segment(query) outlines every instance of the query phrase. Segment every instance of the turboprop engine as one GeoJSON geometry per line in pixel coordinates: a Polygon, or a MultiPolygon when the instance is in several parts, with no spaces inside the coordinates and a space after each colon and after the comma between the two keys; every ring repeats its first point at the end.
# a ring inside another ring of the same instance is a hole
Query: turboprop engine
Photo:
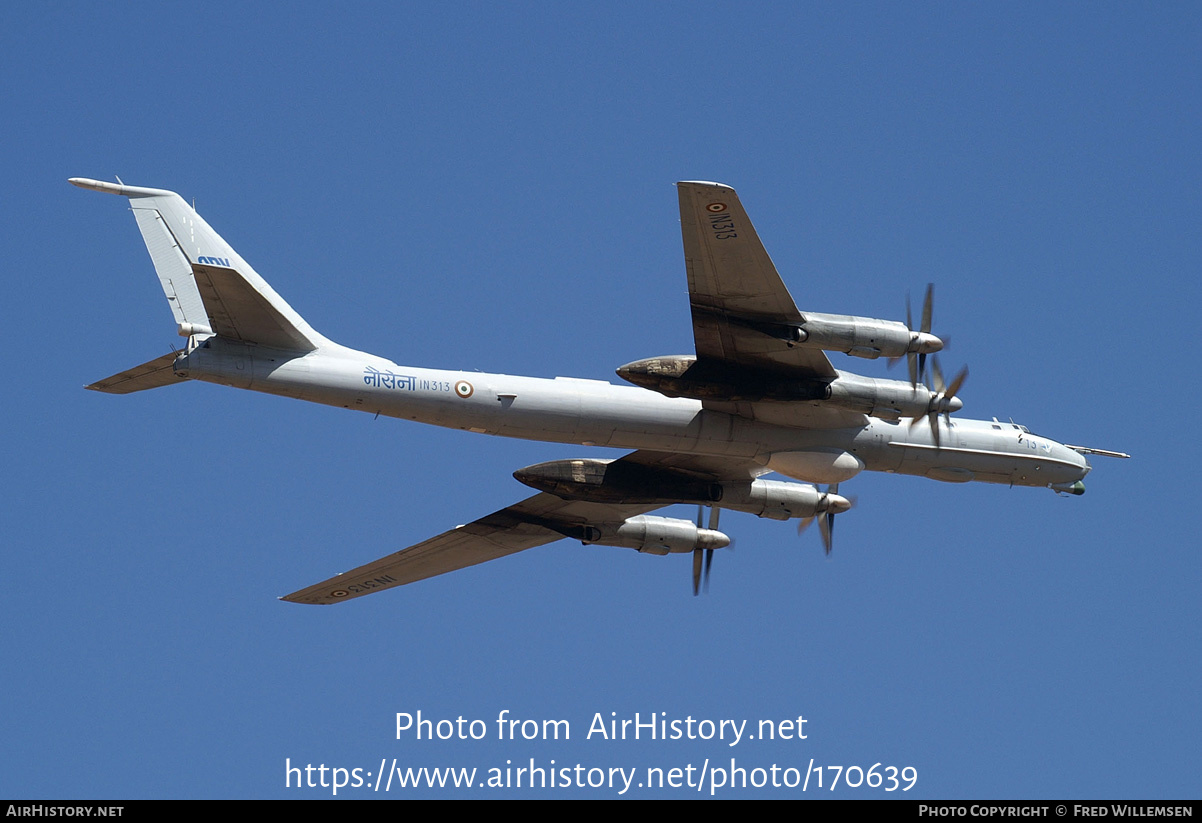
{"type": "Polygon", "coordinates": [[[928,354],[940,351],[943,347],[942,340],[929,332],[912,330],[901,322],[865,317],[807,312],[803,322],[795,326],[782,327],[786,332],[785,341],[794,345],[840,352],[867,359],[876,359],[880,357],[899,358],[912,353],[928,354]]]}
{"type": "Polygon", "coordinates": [[[829,383],[828,404],[851,411],[858,412],[883,419],[896,420],[901,417],[919,417],[932,413],[949,413],[958,411],[964,403],[951,392],[939,388],[933,389],[921,384],[913,387],[905,381],[869,378],[841,371],[838,378],[829,383]]]}
{"type": "Polygon", "coordinates": [[[866,317],[808,312],[796,323],[766,322],[755,317],[724,316],[727,322],[745,327],[781,341],[790,347],[798,346],[829,351],[837,351],[866,359],[889,358],[891,367],[904,357],[908,360],[909,382],[913,388],[924,378],[926,356],[943,350],[945,341],[931,333],[933,310],[933,284],[928,284],[923,303],[920,327],[915,330],[909,295],[906,299],[906,323],[866,317]]]}
{"type": "Polygon", "coordinates": [[[731,541],[727,535],[715,529],[702,528],[687,520],[648,515],[632,517],[617,525],[607,524],[589,527],[595,531],[595,539],[581,541],[585,543],[630,548],[645,553],[661,555],[725,548],[731,541]]]}

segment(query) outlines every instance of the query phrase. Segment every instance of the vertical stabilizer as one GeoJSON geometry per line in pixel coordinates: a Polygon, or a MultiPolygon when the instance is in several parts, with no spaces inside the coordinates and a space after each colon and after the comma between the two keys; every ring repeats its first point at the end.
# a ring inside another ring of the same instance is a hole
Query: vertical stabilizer
{"type": "Polygon", "coordinates": [[[182,336],[213,333],[229,339],[298,351],[310,351],[331,343],[316,331],[280,297],[262,277],[176,193],[164,190],[130,186],[74,177],[69,182],[79,187],[127,197],[182,336]]]}

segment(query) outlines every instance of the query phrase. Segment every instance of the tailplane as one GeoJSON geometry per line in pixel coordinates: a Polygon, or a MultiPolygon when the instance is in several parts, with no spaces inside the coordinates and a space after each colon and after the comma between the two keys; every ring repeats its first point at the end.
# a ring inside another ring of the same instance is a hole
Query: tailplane
{"type": "Polygon", "coordinates": [[[114,394],[127,394],[187,380],[174,372],[173,364],[178,355],[174,353],[170,353],[85,387],[86,389],[114,394]]]}

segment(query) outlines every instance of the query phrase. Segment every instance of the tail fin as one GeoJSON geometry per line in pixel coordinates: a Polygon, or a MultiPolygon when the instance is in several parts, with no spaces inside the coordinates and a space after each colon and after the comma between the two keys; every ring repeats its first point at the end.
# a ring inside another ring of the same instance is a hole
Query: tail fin
{"type": "MultiPolygon", "coordinates": [[[[311,351],[330,342],[307,324],[178,194],[164,190],[130,186],[74,177],[68,181],[79,187],[127,197],[182,336],[211,333],[234,340],[296,351],[311,351]]],[[[144,368],[139,367],[94,385],[100,390],[102,385],[144,368]]],[[[163,383],[153,381],[147,388],[163,383]]]]}

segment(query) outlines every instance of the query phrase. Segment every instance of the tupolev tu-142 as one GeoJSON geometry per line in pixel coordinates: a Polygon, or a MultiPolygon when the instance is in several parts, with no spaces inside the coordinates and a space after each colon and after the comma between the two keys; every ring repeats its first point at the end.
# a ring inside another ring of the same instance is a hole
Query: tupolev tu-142
{"type": "Polygon", "coordinates": [[[826,552],[831,551],[834,516],[852,507],[838,486],[864,470],[923,476],[945,482],[979,481],[1083,494],[1089,454],[1127,458],[1120,452],[1060,444],[1011,422],[954,419],[967,368],[946,383],[936,355],[945,342],[932,333],[932,289],[928,287],[916,329],[907,298],[907,322],[799,311],[732,187],[692,180],[677,185],[695,348],[694,354],[650,357],[616,369],[629,387],[596,380],[550,379],[409,367],[337,344],[316,331],[176,193],[73,177],[74,186],[127,197],[186,347],[86,387],[120,395],[193,379],[478,433],[569,444],[634,449],[619,459],[578,458],[539,463],[513,473],[539,493],[492,514],[282,598],[296,603],[331,604],[453,571],[564,538],[657,554],[692,553],[694,595],[709,573],[714,551],[731,543],[717,527],[722,508],[799,523],[799,531],[816,520],[826,552]],[[909,380],[874,379],[834,368],[827,352],[907,363],[909,380]],[[647,513],[677,503],[698,505],[697,522],[647,513]],[[772,471],[792,480],[764,479],[772,471]]]}

